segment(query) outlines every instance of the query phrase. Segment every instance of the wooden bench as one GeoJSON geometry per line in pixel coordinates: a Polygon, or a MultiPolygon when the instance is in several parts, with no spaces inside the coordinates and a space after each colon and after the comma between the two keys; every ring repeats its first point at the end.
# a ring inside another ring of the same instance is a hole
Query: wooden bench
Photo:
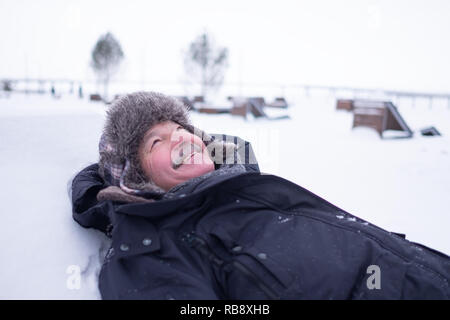
{"type": "Polygon", "coordinates": [[[353,119],[353,124],[352,128],[360,126],[369,127],[375,129],[379,133],[380,137],[382,137],[385,115],[385,108],[375,107],[357,107],[353,109],[354,118],[353,119]]]}
{"type": "Polygon", "coordinates": [[[378,132],[381,138],[383,138],[383,132],[387,130],[401,131],[405,133],[403,136],[399,136],[396,138],[408,138],[413,136],[413,132],[409,127],[394,105],[390,102],[367,100],[356,100],[352,102],[353,108],[353,113],[354,115],[352,128],[360,126],[368,127],[372,128],[378,132]]]}
{"type": "Polygon", "coordinates": [[[236,97],[238,98],[229,97],[229,100],[233,101],[233,106],[230,113],[233,115],[243,116],[241,117],[247,118],[247,114],[250,113],[256,118],[263,117],[267,117],[263,110],[264,104],[265,106],[265,101],[263,97],[256,97],[248,98],[236,97]]]}
{"type": "Polygon", "coordinates": [[[267,117],[267,116],[263,109],[265,105],[265,101],[263,97],[254,97],[248,99],[249,106],[248,111],[252,113],[255,118],[263,117],[267,117]]]}
{"type": "Polygon", "coordinates": [[[103,100],[101,96],[98,94],[91,94],[90,97],[90,101],[101,101],[103,100]]]}
{"type": "Polygon", "coordinates": [[[230,111],[231,115],[240,116],[244,117],[245,119],[247,118],[248,108],[248,103],[247,99],[237,98],[233,98],[231,99],[233,102],[233,106],[230,111]]]}
{"type": "Polygon", "coordinates": [[[267,114],[264,110],[266,106],[264,98],[260,97],[254,97],[250,98],[231,98],[234,105],[230,113],[233,115],[243,116],[247,120],[247,116],[250,112],[255,118],[264,118],[269,120],[290,119],[289,115],[278,115],[274,117],[267,114]]]}
{"type": "Polygon", "coordinates": [[[280,108],[287,108],[288,106],[286,99],[283,97],[276,97],[274,101],[268,104],[265,105],[269,107],[280,108]]]}
{"type": "Polygon", "coordinates": [[[341,110],[352,111],[353,109],[353,100],[349,100],[339,99],[338,101],[337,99],[336,108],[337,110],[341,110]]]}
{"type": "Polygon", "coordinates": [[[229,108],[204,107],[201,107],[196,110],[201,113],[216,114],[230,113],[231,109],[229,108]]]}
{"type": "Polygon", "coordinates": [[[204,96],[194,96],[193,100],[192,101],[194,104],[198,102],[203,103],[205,102],[204,96]]]}

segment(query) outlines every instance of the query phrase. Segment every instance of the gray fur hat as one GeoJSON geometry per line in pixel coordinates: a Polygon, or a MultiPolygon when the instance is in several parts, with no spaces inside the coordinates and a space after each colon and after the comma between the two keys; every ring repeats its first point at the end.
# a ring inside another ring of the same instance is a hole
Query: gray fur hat
{"type": "Polygon", "coordinates": [[[154,92],[137,92],[122,96],[114,101],[107,112],[106,122],[99,145],[99,173],[108,185],[118,187],[128,194],[140,196],[146,198],[159,198],[166,192],[147,177],[141,167],[138,152],[140,144],[147,130],[156,124],[166,121],[172,121],[178,123],[190,132],[200,137],[204,142],[211,157],[215,163],[228,163],[232,160],[237,159],[237,146],[233,143],[226,143],[216,140],[205,132],[194,127],[190,122],[187,108],[181,101],[175,98],[154,92]],[[217,154],[216,150],[224,150],[217,154]]]}

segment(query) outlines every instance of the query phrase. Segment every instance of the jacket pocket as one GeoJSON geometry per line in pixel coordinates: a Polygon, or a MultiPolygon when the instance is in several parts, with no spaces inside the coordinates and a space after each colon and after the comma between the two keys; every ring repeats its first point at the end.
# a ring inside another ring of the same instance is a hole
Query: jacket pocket
{"type": "MultiPolygon", "coordinates": [[[[255,292],[255,288],[265,293],[268,298],[275,299],[281,298],[284,294],[292,285],[294,281],[294,277],[287,269],[287,268],[271,257],[270,252],[266,252],[263,248],[259,248],[251,243],[241,243],[237,237],[233,237],[225,228],[220,225],[216,225],[210,230],[209,235],[214,239],[221,244],[223,248],[229,253],[230,258],[226,272],[229,273],[227,286],[230,288],[242,288],[241,293],[249,292],[247,293],[255,292]]],[[[260,299],[261,297],[252,295],[243,297],[239,296],[236,289],[235,290],[232,298],[243,299],[260,299]]]]}

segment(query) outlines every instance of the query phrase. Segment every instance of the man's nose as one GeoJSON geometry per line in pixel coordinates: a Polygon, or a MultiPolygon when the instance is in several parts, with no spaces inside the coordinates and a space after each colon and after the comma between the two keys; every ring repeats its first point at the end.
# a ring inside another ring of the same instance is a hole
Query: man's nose
{"type": "Polygon", "coordinates": [[[180,133],[175,133],[172,135],[171,142],[171,149],[177,148],[179,146],[184,142],[189,143],[187,142],[192,142],[193,144],[193,137],[189,136],[191,135],[180,133]]]}

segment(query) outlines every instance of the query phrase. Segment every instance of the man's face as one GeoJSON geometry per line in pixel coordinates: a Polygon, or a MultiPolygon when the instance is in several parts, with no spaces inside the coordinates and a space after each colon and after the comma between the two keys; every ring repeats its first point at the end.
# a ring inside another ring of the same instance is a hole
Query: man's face
{"type": "Polygon", "coordinates": [[[146,175],[160,187],[166,191],[174,186],[192,178],[199,176],[214,170],[214,165],[202,140],[197,136],[191,133],[175,122],[170,121],[166,121],[153,126],[145,134],[139,149],[139,154],[141,165],[146,175]]]}

